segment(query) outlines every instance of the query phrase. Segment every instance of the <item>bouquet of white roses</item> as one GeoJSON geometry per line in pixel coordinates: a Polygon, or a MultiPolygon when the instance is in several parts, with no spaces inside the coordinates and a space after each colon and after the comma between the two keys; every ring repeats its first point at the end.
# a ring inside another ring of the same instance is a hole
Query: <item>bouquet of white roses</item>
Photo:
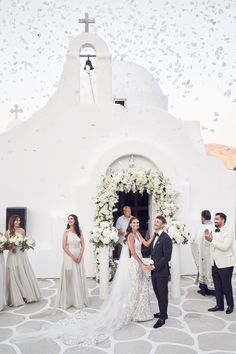
{"type": "Polygon", "coordinates": [[[188,231],[185,224],[181,224],[180,222],[175,221],[170,224],[172,225],[167,226],[167,232],[172,239],[173,243],[182,244],[187,244],[191,239],[190,233],[188,231]]]}
{"type": "Polygon", "coordinates": [[[0,233],[0,253],[4,253],[2,252],[4,251],[7,240],[7,238],[0,233]]]}
{"type": "Polygon", "coordinates": [[[26,237],[28,236],[24,237],[24,238],[21,244],[21,248],[20,248],[22,252],[26,250],[33,249],[34,249],[36,243],[35,240],[30,237],[26,237]]]}
{"type": "Polygon", "coordinates": [[[13,235],[9,237],[6,242],[4,246],[5,249],[14,252],[12,253],[16,253],[17,246],[20,246],[22,242],[22,237],[20,237],[16,235],[13,235]]]}
{"type": "Polygon", "coordinates": [[[106,221],[102,221],[99,225],[95,226],[93,230],[92,231],[92,237],[90,241],[96,246],[94,247],[101,247],[105,245],[112,247],[114,247],[117,242],[119,238],[117,229],[113,226],[112,226],[110,222],[106,221]]]}

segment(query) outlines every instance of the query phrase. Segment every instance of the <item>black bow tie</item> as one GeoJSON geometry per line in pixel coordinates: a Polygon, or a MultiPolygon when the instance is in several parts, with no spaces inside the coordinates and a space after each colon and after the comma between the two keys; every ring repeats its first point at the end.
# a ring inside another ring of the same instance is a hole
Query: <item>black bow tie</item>
{"type": "Polygon", "coordinates": [[[220,232],[221,231],[218,227],[217,229],[216,227],[215,232],[220,232]]]}
{"type": "Polygon", "coordinates": [[[155,233],[155,237],[159,237],[159,234],[157,233],[155,233]]]}

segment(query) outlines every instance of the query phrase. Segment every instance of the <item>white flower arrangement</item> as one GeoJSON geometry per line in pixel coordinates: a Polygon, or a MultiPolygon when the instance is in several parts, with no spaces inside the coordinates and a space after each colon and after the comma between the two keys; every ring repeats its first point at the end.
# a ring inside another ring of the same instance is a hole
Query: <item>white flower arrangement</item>
{"type": "Polygon", "coordinates": [[[182,224],[176,221],[173,221],[171,224],[166,227],[167,232],[172,239],[173,243],[180,244],[186,244],[191,241],[191,237],[189,231],[188,233],[187,228],[185,224],[182,224]]]}
{"type": "Polygon", "coordinates": [[[0,253],[3,253],[4,249],[5,249],[5,245],[7,241],[7,239],[4,235],[0,234],[0,253]]]}
{"type": "Polygon", "coordinates": [[[14,253],[15,253],[18,246],[23,253],[25,250],[34,249],[35,247],[35,242],[32,238],[27,236],[23,237],[23,236],[12,235],[7,239],[4,245],[4,249],[10,250],[14,253]]]}
{"type": "MultiPolygon", "coordinates": [[[[96,281],[99,281],[100,268],[99,259],[99,248],[105,246],[110,246],[111,252],[118,241],[119,239],[118,234],[118,230],[114,227],[113,226],[111,222],[107,221],[102,221],[96,226],[94,228],[91,233],[92,237],[90,241],[94,244],[95,255],[96,263],[96,274],[95,272],[96,281]]],[[[112,257],[112,252],[111,253],[110,251],[109,264],[109,279],[112,279],[114,275],[115,271],[115,266],[112,257]]]]}
{"type": "Polygon", "coordinates": [[[16,235],[13,235],[9,237],[9,244],[11,245],[18,246],[20,245],[22,241],[22,237],[20,237],[16,235]]]}
{"type": "Polygon", "coordinates": [[[23,238],[22,236],[12,235],[7,239],[7,240],[4,245],[4,249],[11,251],[14,253],[16,253],[16,251],[17,247],[21,245],[23,238]]]}
{"type": "MultiPolygon", "coordinates": [[[[156,215],[164,215],[169,225],[174,220],[177,210],[176,200],[177,198],[177,194],[173,189],[169,179],[165,178],[162,172],[158,170],[144,170],[131,166],[127,169],[110,170],[107,175],[103,177],[102,181],[98,189],[97,196],[95,200],[96,209],[95,214],[95,226],[92,232],[92,236],[91,241],[94,245],[96,261],[96,279],[99,280],[99,247],[101,247],[105,244],[113,248],[118,239],[117,231],[114,230],[113,223],[113,214],[116,210],[115,205],[118,201],[118,193],[123,192],[127,193],[132,192],[138,192],[142,194],[145,191],[149,194],[157,205],[156,215]]],[[[187,239],[185,226],[178,223],[177,222],[176,231],[172,238],[174,243],[187,243],[187,239]]],[[[110,261],[110,270],[115,268],[111,252],[110,261]]],[[[172,232],[173,228],[169,230],[172,232]]]]}
{"type": "Polygon", "coordinates": [[[21,243],[21,251],[23,251],[27,250],[32,249],[34,250],[36,243],[34,239],[30,237],[26,236],[26,238],[25,236],[21,243]]]}
{"type": "Polygon", "coordinates": [[[97,248],[102,247],[105,245],[110,246],[113,248],[117,242],[119,238],[117,229],[111,225],[111,223],[107,221],[102,221],[99,225],[94,227],[92,231],[92,236],[91,241],[97,248]]]}

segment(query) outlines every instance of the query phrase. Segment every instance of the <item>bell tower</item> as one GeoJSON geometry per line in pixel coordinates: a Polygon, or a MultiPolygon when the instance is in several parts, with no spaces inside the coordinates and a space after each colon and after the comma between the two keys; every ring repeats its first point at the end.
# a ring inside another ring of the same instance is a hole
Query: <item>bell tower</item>
{"type": "Polygon", "coordinates": [[[78,94],[79,102],[81,102],[81,81],[80,62],[83,57],[87,58],[85,69],[88,71],[93,70],[93,57],[96,58],[96,85],[93,102],[98,105],[106,103],[112,103],[112,68],[111,55],[105,42],[95,33],[89,32],[89,24],[95,23],[95,20],[89,18],[88,14],[86,13],[84,18],[79,20],[79,23],[85,23],[85,32],[72,39],[67,53],[67,57],[62,78],[62,84],[66,90],[66,94],[74,94],[75,92],[78,94]],[[83,50],[87,48],[92,49],[95,54],[83,54],[83,50]]]}

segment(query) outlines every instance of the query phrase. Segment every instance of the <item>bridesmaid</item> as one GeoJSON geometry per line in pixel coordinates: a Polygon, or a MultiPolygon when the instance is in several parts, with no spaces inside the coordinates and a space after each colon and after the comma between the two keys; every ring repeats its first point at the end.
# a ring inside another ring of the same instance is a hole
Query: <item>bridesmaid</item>
{"type": "MultiPolygon", "coordinates": [[[[9,306],[19,306],[31,302],[35,302],[39,300],[41,296],[41,293],[36,279],[27,255],[26,251],[22,252],[18,245],[14,253],[11,249],[8,254],[6,266],[6,301],[9,306]]],[[[17,215],[12,215],[9,220],[9,228],[5,234],[8,239],[12,236],[18,236],[22,241],[25,236],[25,230],[20,227],[20,217],[17,215]]]]}
{"type": "Polygon", "coordinates": [[[68,216],[68,222],[67,229],[64,231],[63,236],[62,247],[64,252],[63,257],[63,262],[60,281],[57,295],[55,303],[55,307],[60,307],[66,309],[72,306],[79,309],[83,308],[88,305],[88,297],[87,293],[86,280],[84,268],[83,256],[84,250],[84,238],[81,230],[79,224],[77,216],[73,214],[68,216]]]}
{"type": "MultiPolygon", "coordinates": [[[[3,252],[0,252],[0,311],[4,308],[6,303],[5,302],[5,265],[3,252]]],[[[0,233],[0,237],[3,236],[1,232],[0,233]]]]}

